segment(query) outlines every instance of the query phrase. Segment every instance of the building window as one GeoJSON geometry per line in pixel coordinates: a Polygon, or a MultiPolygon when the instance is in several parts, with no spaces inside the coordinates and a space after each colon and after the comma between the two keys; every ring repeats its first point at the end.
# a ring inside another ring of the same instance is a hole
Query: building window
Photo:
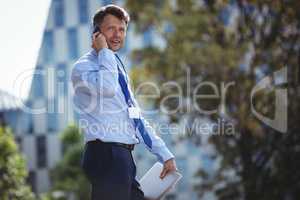
{"type": "Polygon", "coordinates": [[[68,53],[69,59],[74,59],[78,58],[78,42],[77,29],[75,28],[71,28],[67,30],[68,38],[68,53]]]}
{"type": "MultiPolygon", "coordinates": [[[[33,134],[34,130],[33,129],[33,114],[31,113],[25,113],[25,117],[23,118],[27,119],[25,123],[26,123],[24,132],[28,134],[33,134]]],[[[25,104],[28,109],[32,109],[32,100],[28,100],[25,104]]],[[[29,95],[32,96],[32,94],[29,95]]]]}
{"type": "Polygon", "coordinates": [[[33,134],[34,130],[33,132],[33,124],[31,123],[30,122],[28,132],[29,134],[33,134]]]}
{"type": "Polygon", "coordinates": [[[46,136],[44,135],[42,135],[37,137],[36,150],[37,160],[37,164],[38,168],[42,168],[46,167],[47,163],[47,153],[46,149],[47,151],[46,136]]]}
{"type": "Polygon", "coordinates": [[[15,137],[16,145],[17,143],[19,151],[23,151],[22,138],[20,137],[15,137]]]}
{"type": "MultiPolygon", "coordinates": [[[[33,134],[34,130],[33,129],[33,114],[29,113],[26,113],[26,117],[28,120],[27,129],[25,129],[25,132],[28,134],[33,134]]],[[[32,108],[32,103],[28,103],[26,106],[30,109],[32,108]]]]}
{"type": "Polygon", "coordinates": [[[43,61],[46,63],[52,63],[54,58],[54,43],[53,32],[51,31],[46,31],[44,32],[43,47],[43,61]]]}
{"type": "Polygon", "coordinates": [[[34,192],[38,191],[36,189],[36,173],[33,171],[29,171],[29,174],[27,178],[27,182],[30,186],[31,184],[32,190],[34,192]]]}
{"type": "Polygon", "coordinates": [[[89,18],[88,9],[88,1],[86,0],[78,0],[78,5],[79,21],[80,23],[85,24],[83,23],[88,23],[89,18]]]}
{"type": "Polygon", "coordinates": [[[41,67],[42,66],[37,66],[35,72],[35,74],[32,81],[32,93],[33,97],[43,97],[44,95],[44,80],[43,71],[41,67]]]}
{"type": "Polygon", "coordinates": [[[56,132],[57,130],[58,123],[57,120],[57,115],[54,111],[54,113],[48,113],[47,115],[48,121],[47,119],[48,127],[48,132],[56,132]]]}
{"type": "Polygon", "coordinates": [[[64,26],[65,15],[64,10],[64,4],[63,0],[55,0],[53,1],[54,13],[54,22],[55,26],[59,27],[64,26]]]}

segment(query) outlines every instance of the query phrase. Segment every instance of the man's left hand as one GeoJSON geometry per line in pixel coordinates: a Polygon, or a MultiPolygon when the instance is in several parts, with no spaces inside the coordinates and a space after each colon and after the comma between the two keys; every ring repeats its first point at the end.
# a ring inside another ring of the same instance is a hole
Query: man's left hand
{"type": "Polygon", "coordinates": [[[164,162],[163,170],[162,171],[160,175],[161,180],[162,179],[168,174],[172,172],[177,171],[176,163],[173,157],[172,159],[170,159],[164,162]]]}

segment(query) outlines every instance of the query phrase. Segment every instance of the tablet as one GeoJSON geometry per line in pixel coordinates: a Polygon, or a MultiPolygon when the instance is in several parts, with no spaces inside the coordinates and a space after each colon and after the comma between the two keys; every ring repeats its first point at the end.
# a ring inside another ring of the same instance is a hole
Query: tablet
{"type": "Polygon", "coordinates": [[[146,198],[152,200],[159,199],[165,195],[171,188],[175,186],[178,181],[182,178],[182,176],[178,171],[167,174],[162,180],[159,176],[163,168],[163,164],[156,162],[146,173],[141,179],[139,182],[141,186],[142,191],[143,191],[146,198]]]}

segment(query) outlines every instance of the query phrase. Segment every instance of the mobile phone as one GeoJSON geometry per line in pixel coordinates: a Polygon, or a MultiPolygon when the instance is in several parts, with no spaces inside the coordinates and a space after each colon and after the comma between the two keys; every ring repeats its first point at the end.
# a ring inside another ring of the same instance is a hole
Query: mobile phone
{"type": "Polygon", "coordinates": [[[97,26],[94,26],[93,34],[97,32],[101,33],[101,31],[99,27],[100,26],[95,25],[97,26]]]}

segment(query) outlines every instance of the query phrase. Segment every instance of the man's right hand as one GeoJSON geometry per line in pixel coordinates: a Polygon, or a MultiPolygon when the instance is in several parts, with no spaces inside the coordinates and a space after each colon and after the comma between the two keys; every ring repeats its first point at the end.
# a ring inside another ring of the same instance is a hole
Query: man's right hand
{"type": "Polygon", "coordinates": [[[99,32],[97,32],[93,34],[92,41],[92,48],[96,50],[98,53],[101,49],[105,48],[109,48],[108,47],[105,36],[101,33],[99,32]]]}
{"type": "Polygon", "coordinates": [[[172,172],[177,171],[176,163],[174,158],[172,158],[164,162],[163,169],[160,175],[161,180],[162,179],[168,174],[172,172]]]}

